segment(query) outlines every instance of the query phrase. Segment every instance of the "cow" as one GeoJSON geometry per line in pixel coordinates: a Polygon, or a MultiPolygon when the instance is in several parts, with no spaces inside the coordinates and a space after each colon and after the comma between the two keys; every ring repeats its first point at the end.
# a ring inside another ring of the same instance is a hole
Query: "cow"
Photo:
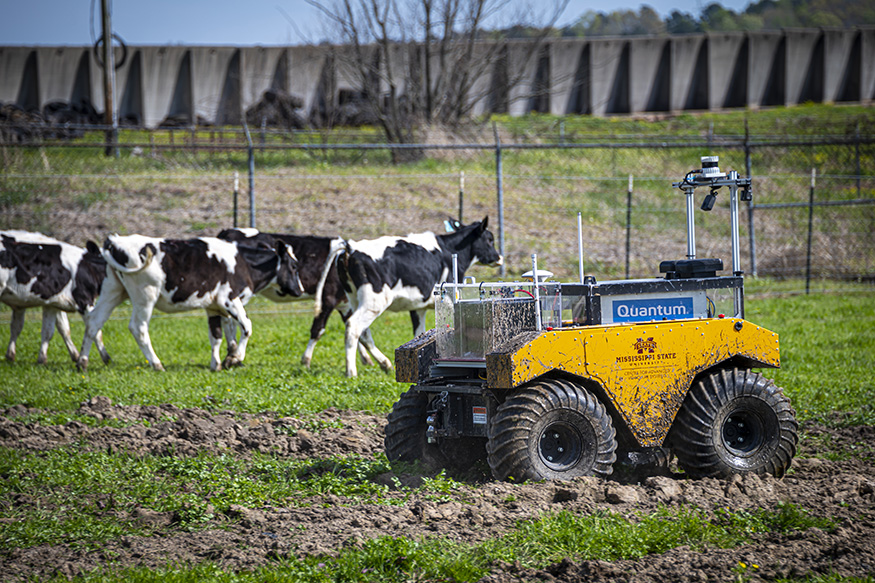
{"type": "MultiPolygon", "coordinates": [[[[23,328],[26,308],[42,307],[42,322],[41,341],[37,363],[46,364],[48,346],[56,328],[61,336],[73,361],[77,361],[79,353],[71,337],[67,312],[78,312],[83,315],[92,310],[105,276],[105,263],[95,243],[89,241],[85,249],[37,233],[16,231],[0,231],[0,300],[12,308],[9,342],[5,357],[12,363],[16,357],[16,342],[23,328]]],[[[104,361],[108,362],[109,358],[98,329],[96,337],[97,346],[104,361]]]]}
{"type": "MultiPolygon", "coordinates": [[[[264,246],[273,247],[278,239],[291,247],[298,260],[298,271],[304,292],[300,297],[276,294],[271,287],[259,293],[271,301],[280,302],[311,298],[315,295],[323,269],[327,262],[330,254],[344,245],[344,239],[321,236],[272,233],[265,233],[252,228],[235,228],[223,230],[216,236],[220,239],[252,246],[264,246]]],[[[306,368],[310,367],[315,347],[325,330],[327,321],[333,310],[337,310],[345,322],[351,311],[333,261],[328,270],[321,294],[321,309],[314,316],[310,331],[310,338],[300,361],[306,368]]],[[[235,341],[236,331],[231,320],[232,327],[226,328],[226,337],[229,343],[235,341]]],[[[360,353],[364,364],[372,364],[366,351],[360,346],[360,353]]]]}
{"type": "MultiPolygon", "coordinates": [[[[338,274],[348,296],[352,312],[346,322],[345,352],[347,377],[356,377],[355,349],[360,340],[384,370],[391,370],[392,364],[363,333],[385,310],[410,312],[414,335],[422,334],[425,330],[425,311],[434,305],[433,287],[447,280],[453,265],[452,255],[457,255],[458,279],[463,280],[465,271],[477,262],[494,266],[502,264],[502,258],[495,248],[493,235],[488,229],[488,216],[481,221],[462,226],[457,220],[452,222],[453,232],[439,235],[429,232],[408,235],[404,237],[386,236],[371,240],[347,241],[345,246],[330,257],[330,263],[336,263],[338,274]]],[[[320,294],[317,288],[315,310],[320,311],[320,294]]],[[[327,276],[329,264],[323,271],[323,279],[327,276]]]]}
{"type": "Polygon", "coordinates": [[[107,263],[107,277],[95,308],[86,319],[86,331],[77,366],[84,371],[87,367],[90,347],[96,333],[109,317],[113,309],[127,298],[131,300],[132,310],[129,329],[154,370],[163,371],[163,366],[152,348],[148,327],[153,310],[176,312],[202,308],[207,312],[210,333],[211,355],[210,369],[214,371],[242,364],[252,328],[244,306],[253,295],[274,284],[279,288],[277,293],[298,296],[303,292],[297,273],[297,261],[290,247],[280,241],[274,248],[253,248],[210,237],[187,239],[167,239],[133,235],[128,236],[112,235],[105,240],[102,254],[107,263]],[[240,342],[229,351],[224,361],[220,362],[220,348],[222,340],[221,317],[231,317],[242,329],[240,342]]]}

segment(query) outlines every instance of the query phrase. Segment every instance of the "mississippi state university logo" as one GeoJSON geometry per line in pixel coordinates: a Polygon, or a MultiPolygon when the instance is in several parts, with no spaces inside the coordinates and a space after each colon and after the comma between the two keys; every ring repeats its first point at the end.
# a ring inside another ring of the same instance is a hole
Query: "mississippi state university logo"
{"type": "Polygon", "coordinates": [[[616,360],[617,364],[646,368],[655,366],[658,367],[671,366],[673,361],[677,358],[677,353],[657,353],[657,343],[652,336],[648,338],[638,338],[633,344],[633,351],[638,354],[633,353],[617,356],[616,360]]]}
{"type": "Polygon", "coordinates": [[[646,339],[642,338],[638,338],[634,345],[634,349],[636,350],[638,354],[651,354],[655,352],[656,348],[656,343],[652,337],[646,339]]]}

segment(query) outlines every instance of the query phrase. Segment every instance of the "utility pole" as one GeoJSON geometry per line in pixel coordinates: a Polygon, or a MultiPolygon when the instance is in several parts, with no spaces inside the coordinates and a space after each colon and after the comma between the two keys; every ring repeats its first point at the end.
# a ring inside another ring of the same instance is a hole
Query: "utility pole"
{"type": "Polygon", "coordinates": [[[106,144],[105,156],[118,156],[117,144],[117,118],[114,104],[115,80],[114,52],[112,46],[112,34],[110,0],[101,0],[102,21],[104,98],[105,104],[106,144]]]}

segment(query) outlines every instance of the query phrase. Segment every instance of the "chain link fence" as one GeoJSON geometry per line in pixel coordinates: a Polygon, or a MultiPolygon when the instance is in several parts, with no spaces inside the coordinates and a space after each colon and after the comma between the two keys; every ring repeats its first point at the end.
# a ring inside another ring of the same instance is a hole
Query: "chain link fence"
{"type": "MultiPolygon", "coordinates": [[[[506,257],[504,276],[516,276],[531,268],[531,254],[538,254],[539,266],[566,280],[578,278],[578,212],[583,226],[584,271],[601,279],[656,276],[660,260],[685,258],[686,250],[685,195],[673,186],[706,155],[720,155],[720,168],[753,178],[753,202],[741,204],[742,269],[749,274],[787,280],[874,282],[875,273],[875,135],[807,136],[803,139],[712,135],[684,140],[666,136],[595,138],[522,135],[504,130],[462,142],[444,138],[411,146],[387,146],[371,132],[332,133],[256,131],[249,135],[229,129],[194,129],[122,132],[118,146],[107,156],[100,131],[83,130],[75,140],[17,141],[8,137],[0,145],[0,228],[38,231],[80,245],[115,232],[180,238],[215,234],[227,226],[255,227],[265,231],[336,235],[352,239],[439,229],[449,216],[468,222],[487,216],[506,257]],[[394,165],[391,161],[401,148],[418,149],[425,158],[416,164],[394,165]]],[[[723,192],[711,212],[696,211],[697,257],[720,257],[728,270],[731,262],[728,193],[723,192]]],[[[482,267],[473,270],[478,279],[495,278],[495,271],[482,267]]]]}

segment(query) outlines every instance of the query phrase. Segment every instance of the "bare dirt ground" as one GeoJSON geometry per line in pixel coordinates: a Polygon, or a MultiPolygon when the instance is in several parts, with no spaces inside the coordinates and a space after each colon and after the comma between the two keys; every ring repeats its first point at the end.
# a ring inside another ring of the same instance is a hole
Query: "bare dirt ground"
{"type": "MultiPolygon", "coordinates": [[[[739,581],[738,564],[758,565],[744,572],[744,579],[753,581],[833,573],[843,576],[875,575],[875,427],[863,426],[834,429],[809,422],[800,428],[800,450],[790,473],[782,479],[747,476],[724,480],[689,480],[677,475],[652,476],[636,482],[585,478],[568,482],[515,485],[487,480],[470,482],[448,502],[436,501],[425,495],[396,493],[409,499],[401,506],[362,505],[330,494],[309,507],[232,508],[230,515],[217,514],[210,528],[195,533],[173,530],[173,517],[140,508],[128,518],[161,527],[165,536],[127,536],[107,542],[100,550],[84,550],[65,545],[0,549],[0,581],[78,574],[103,566],[120,567],[214,562],[229,570],[253,569],[290,556],[330,554],[370,538],[386,535],[410,537],[437,536],[473,543],[508,532],[518,521],[561,509],[584,514],[604,510],[634,517],[661,507],[696,506],[708,514],[719,508],[741,509],[774,508],[780,502],[789,502],[816,516],[831,517],[840,525],[833,533],[814,528],[799,532],[758,535],[754,542],[736,548],[699,551],[684,547],[634,560],[612,562],[566,560],[538,571],[511,564],[494,564],[485,581],[500,583],[520,581],[739,581]]],[[[3,411],[0,417],[0,446],[39,452],[74,442],[99,450],[124,449],[146,455],[191,455],[203,450],[245,456],[256,450],[305,459],[356,453],[368,456],[382,450],[384,418],[360,412],[328,410],[318,415],[316,425],[294,418],[151,406],[117,406],[99,396],[82,405],[78,413],[127,422],[125,427],[90,427],[74,421],[63,426],[43,426],[18,422],[19,415],[33,411],[20,406],[3,411]],[[325,427],[316,433],[304,427],[325,427]]],[[[380,475],[377,480],[390,485],[396,476],[403,485],[417,486],[422,475],[380,475]]],[[[23,496],[2,504],[35,504],[39,501],[23,496]]]]}

